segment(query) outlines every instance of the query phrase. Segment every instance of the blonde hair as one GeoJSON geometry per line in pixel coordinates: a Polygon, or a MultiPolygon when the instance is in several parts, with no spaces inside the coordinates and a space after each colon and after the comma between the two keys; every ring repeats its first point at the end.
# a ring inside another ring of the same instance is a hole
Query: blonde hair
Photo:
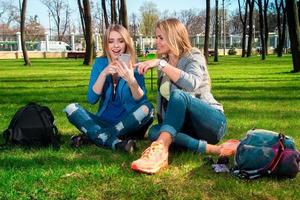
{"type": "Polygon", "coordinates": [[[109,53],[109,38],[112,31],[118,32],[122,37],[124,39],[125,45],[126,46],[125,53],[130,54],[131,58],[131,62],[133,65],[136,61],[136,55],[133,43],[129,33],[126,28],[125,29],[122,25],[116,24],[111,24],[106,30],[104,36],[103,42],[104,56],[108,56],[107,57],[110,62],[112,61],[111,55],[109,53]]]}
{"type": "MultiPolygon", "coordinates": [[[[169,48],[172,53],[173,54],[178,57],[191,51],[192,47],[189,40],[189,36],[186,27],[177,19],[173,18],[169,18],[160,21],[156,24],[156,28],[160,29],[161,33],[162,32],[163,36],[167,43],[169,48]]],[[[158,58],[163,56],[158,54],[158,58]]]]}

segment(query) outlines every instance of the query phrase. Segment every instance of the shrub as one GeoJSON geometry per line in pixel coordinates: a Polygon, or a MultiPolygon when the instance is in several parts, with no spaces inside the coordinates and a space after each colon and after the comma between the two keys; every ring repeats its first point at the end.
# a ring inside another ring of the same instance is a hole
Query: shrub
{"type": "Polygon", "coordinates": [[[236,55],[237,53],[237,52],[233,46],[231,46],[231,47],[228,51],[228,55],[236,55]]]}

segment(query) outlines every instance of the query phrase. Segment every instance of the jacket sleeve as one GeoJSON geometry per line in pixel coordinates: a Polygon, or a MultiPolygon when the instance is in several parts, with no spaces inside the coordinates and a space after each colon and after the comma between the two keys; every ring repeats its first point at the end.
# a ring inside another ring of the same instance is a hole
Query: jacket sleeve
{"type": "Polygon", "coordinates": [[[200,53],[198,54],[194,54],[188,59],[186,59],[181,70],[180,77],[175,83],[176,86],[185,90],[185,91],[192,92],[196,90],[204,84],[203,82],[204,76],[206,69],[205,65],[206,62],[204,56],[203,57],[200,53]]]}
{"type": "MultiPolygon", "coordinates": [[[[102,95],[103,94],[96,94],[93,90],[93,86],[97,80],[99,75],[102,71],[107,65],[108,64],[107,59],[103,58],[98,58],[96,59],[91,71],[89,83],[87,95],[87,100],[90,104],[94,104],[98,102],[102,95]]],[[[105,88],[105,85],[104,86],[105,88]]]]}
{"type": "Polygon", "coordinates": [[[137,101],[139,101],[146,100],[147,96],[147,92],[145,84],[144,76],[139,74],[137,70],[135,70],[134,75],[139,86],[140,86],[144,93],[142,98],[137,101]]]}

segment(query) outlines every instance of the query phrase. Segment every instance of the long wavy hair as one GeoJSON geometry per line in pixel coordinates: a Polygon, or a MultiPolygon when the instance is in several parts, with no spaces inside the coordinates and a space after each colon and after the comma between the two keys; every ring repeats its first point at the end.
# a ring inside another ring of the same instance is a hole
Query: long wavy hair
{"type": "MultiPolygon", "coordinates": [[[[156,25],[156,28],[160,29],[163,35],[164,39],[165,39],[170,50],[175,56],[179,58],[183,55],[190,53],[192,49],[192,46],[189,39],[189,35],[187,30],[186,28],[178,19],[174,18],[170,18],[159,21],[156,25]]],[[[205,65],[207,72],[208,79],[208,83],[211,88],[211,83],[210,74],[209,76],[207,65],[206,66],[205,65]]],[[[157,54],[158,58],[164,57],[167,55],[163,55],[157,54]]]]}
{"type": "MultiPolygon", "coordinates": [[[[159,21],[156,25],[156,28],[160,29],[169,47],[171,52],[176,56],[179,57],[191,51],[192,47],[191,43],[190,42],[188,33],[186,28],[178,19],[174,18],[170,18],[159,21]]],[[[158,58],[163,56],[158,54],[158,58]]]]}
{"type": "Polygon", "coordinates": [[[111,32],[114,31],[118,32],[121,35],[125,42],[125,53],[130,54],[131,56],[131,62],[133,65],[136,61],[136,55],[133,43],[129,33],[126,28],[125,29],[122,25],[116,24],[111,24],[106,30],[104,36],[103,42],[104,56],[108,56],[107,57],[111,63],[112,59],[111,56],[109,53],[109,37],[111,32]]]}

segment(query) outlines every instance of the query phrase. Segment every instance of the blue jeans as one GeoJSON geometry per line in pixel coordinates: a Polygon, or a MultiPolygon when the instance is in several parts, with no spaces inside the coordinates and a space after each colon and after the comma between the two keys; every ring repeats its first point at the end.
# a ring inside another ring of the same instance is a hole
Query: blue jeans
{"type": "Polygon", "coordinates": [[[108,148],[115,149],[115,144],[121,142],[120,138],[129,138],[133,137],[142,138],[144,135],[147,129],[151,124],[153,120],[153,105],[149,102],[145,102],[140,104],[133,108],[131,112],[130,112],[118,122],[114,124],[111,124],[101,119],[97,116],[87,111],[79,105],[75,103],[68,105],[65,109],[66,114],[68,119],[75,127],[88,136],[88,137],[94,144],[108,148]],[[145,107],[148,112],[145,112],[145,107]]]}
{"type": "Polygon", "coordinates": [[[153,141],[157,139],[161,132],[168,132],[172,136],[174,144],[182,146],[194,151],[201,153],[205,153],[206,149],[206,143],[213,144],[218,143],[225,133],[226,129],[226,119],[223,113],[199,99],[191,96],[190,94],[180,90],[174,90],[171,94],[168,104],[164,120],[162,124],[155,125],[150,128],[148,135],[149,139],[153,141]]]}

